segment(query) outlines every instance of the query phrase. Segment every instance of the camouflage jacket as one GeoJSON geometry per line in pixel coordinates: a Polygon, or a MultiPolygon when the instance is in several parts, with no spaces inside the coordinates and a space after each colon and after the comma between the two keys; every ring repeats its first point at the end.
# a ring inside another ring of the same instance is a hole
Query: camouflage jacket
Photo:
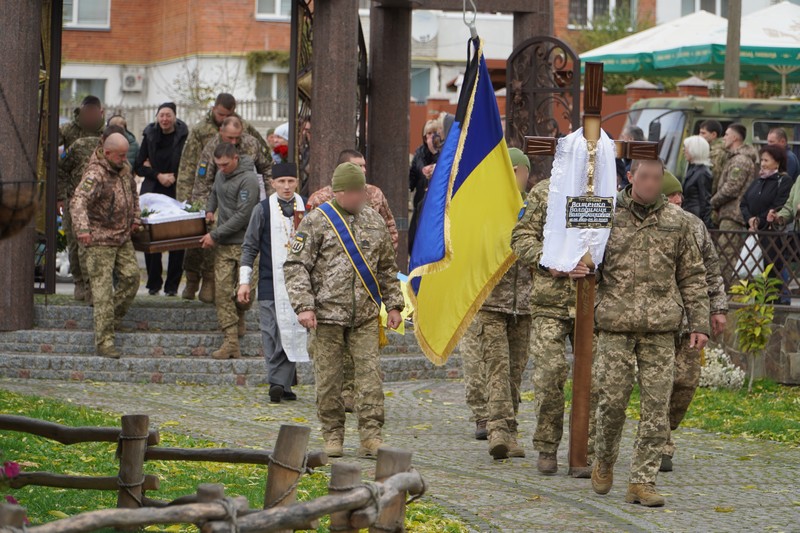
{"type": "Polygon", "coordinates": [[[706,272],[705,277],[706,282],[711,314],[725,314],[728,310],[728,300],[721,271],[717,250],[709,232],[702,220],[687,211],[681,211],[688,220],[696,242],[700,250],[706,272]]]}
{"type": "MultiPolygon", "coordinates": [[[[393,248],[397,250],[399,237],[395,219],[384,194],[377,186],[367,184],[366,187],[368,198],[368,204],[374,210],[378,212],[385,221],[392,240],[393,248]]],[[[333,199],[334,195],[331,186],[327,186],[315,192],[308,198],[306,206],[307,212],[333,199]]]]}
{"type": "Polygon", "coordinates": [[[543,246],[543,232],[547,211],[547,202],[550,182],[549,178],[538,182],[528,195],[524,211],[512,232],[511,246],[518,257],[518,262],[530,268],[532,273],[530,305],[532,317],[543,316],[560,319],[568,319],[573,317],[576,297],[574,285],[569,278],[554,278],[548,270],[540,265],[543,246]]]}
{"type": "Polygon", "coordinates": [[[71,199],[76,189],[82,178],[85,169],[88,164],[90,159],[97,149],[100,142],[100,138],[95,136],[87,136],[78,139],[65,149],[58,161],[58,191],[57,198],[62,201],[71,199]]]}
{"type": "MultiPolygon", "coordinates": [[[[219,133],[220,126],[215,123],[212,112],[208,111],[205,118],[191,128],[182,152],[178,174],[176,180],[176,199],[186,201],[191,199],[194,184],[203,149],[212,138],[219,133]]],[[[243,120],[244,132],[254,137],[262,147],[263,152],[267,153],[267,145],[263,138],[253,126],[243,120]]],[[[213,173],[211,177],[213,183],[213,173]]]]}
{"type": "Polygon", "coordinates": [[[482,306],[480,310],[497,312],[514,315],[531,315],[531,269],[517,260],[504,275],[492,291],[482,306]]]}
{"type": "MultiPolygon", "coordinates": [[[[298,228],[291,252],[284,265],[287,290],[295,312],[315,311],[318,322],[349,327],[359,326],[378,317],[379,311],[358,277],[337,235],[324,215],[318,208],[305,216],[298,228]]],[[[378,280],[386,310],[402,310],[405,304],[397,276],[398,270],[389,234],[384,221],[371,207],[365,207],[359,214],[353,215],[337,208],[350,227],[366,261],[378,280]]]]}
{"type": "Polygon", "coordinates": [[[97,129],[91,130],[86,130],[82,128],[77,119],[77,113],[72,121],[64,124],[59,127],[59,134],[58,145],[63,146],[66,151],[74,142],[83,137],[97,137],[101,136],[104,128],[102,120],[97,129]]]}
{"type": "Polygon", "coordinates": [[[741,199],[751,183],[757,176],[760,167],[758,152],[752,145],[744,144],[731,153],[723,169],[719,181],[717,190],[711,198],[711,206],[716,216],[716,221],[729,220],[736,222],[743,226],[745,223],[742,217],[740,206],[741,199]]]}
{"type": "Polygon", "coordinates": [[[679,333],[685,312],[690,331],[709,334],[709,305],[703,260],[690,224],[681,208],[668,203],[663,196],[652,206],[642,206],[632,200],[629,187],[619,193],[613,225],[600,270],[596,304],[596,327],[601,330],[616,332],[659,333],[671,332],[679,333]]]}
{"type": "Polygon", "coordinates": [[[103,154],[102,150],[98,148],[91,158],[72,199],[70,206],[75,234],[91,233],[92,238],[89,246],[121,246],[130,240],[132,224],[140,224],[140,212],[138,195],[130,165],[126,160],[121,171],[113,168],[103,154]]]}
{"type": "Polygon", "coordinates": [[[234,244],[242,244],[253,208],[258,204],[259,200],[258,178],[252,170],[253,162],[248,156],[242,156],[237,167],[229,174],[218,171],[207,202],[206,211],[215,213],[215,227],[210,232],[211,236],[216,243],[229,245],[234,244]]]}
{"type": "MultiPolygon", "coordinates": [[[[213,155],[215,150],[221,141],[220,135],[215,135],[208,142],[203,149],[197,169],[191,196],[191,202],[206,202],[214,183],[217,170],[213,155]]],[[[269,178],[271,174],[271,158],[261,147],[257,140],[245,132],[237,145],[237,150],[240,156],[248,156],[255,167],[257,173],[261,175],[268,195],[272,193],[269,178]]]]}
{"type": "Polygon", "coordinates": [[[712,164],[711,169],[713,178],[712,183],[712,195],[716,193],[718,188],[719,182],[722,172],[730,154],[724,147],[724,141],[721,139],[717,139],[710,145],[710,159],[712,164]]]}

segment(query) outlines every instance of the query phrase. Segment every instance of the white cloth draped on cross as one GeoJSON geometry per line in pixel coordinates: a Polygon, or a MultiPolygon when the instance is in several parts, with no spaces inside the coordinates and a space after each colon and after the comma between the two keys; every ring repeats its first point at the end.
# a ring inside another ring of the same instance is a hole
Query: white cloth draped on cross
{"type": "MultiPolygon", "coordinates": [[[[566,228],[567,198],[587,195],[589,152],[582,128],[558,140],[549,189],[547,216],[543,233],[544,240],[542,258],[540,262],[542,266],[565,272],[573,270],[588,250],[595,264],[600,264],[603,259],[606,243],[610,234],[610,229],[566,228]]],[[[615,153],[615,145],[605,132],[601,132],[601,137],[598,143],[594,179],[594,194],[599,197],[611,198],[616,201],[617,187],[615,153]]]]}

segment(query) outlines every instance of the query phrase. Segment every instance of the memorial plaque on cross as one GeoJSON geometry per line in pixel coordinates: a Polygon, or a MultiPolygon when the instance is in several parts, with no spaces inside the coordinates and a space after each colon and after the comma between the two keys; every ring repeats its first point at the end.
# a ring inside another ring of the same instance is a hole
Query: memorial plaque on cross
{"type": "MultiPolygon", "coordinates": [[[[569,167],[573,172],[586,173],[585,188],[574,195],[567,195],[563,200],[566,207],[565,220],[565,230],[610,230],[613,221],[614,207],[613,193],[609,194],[609,183],[604,186],[605,196],[596,194],[599,146],[601,142],[601,117],[603,86],[603,63],[586,63],[584,79],[583,124],[583,150],[587,151],[585,167],[569,167]]],[[[570,416],[569,459],[569,474],[576,477],[584,477],[588,472],[588,440],[594,328],[594,307],[596,280],[594,272],[595,263],[588,248],[583,248],[581,260],[592,270],[591,274],[577,282],[577,293],[574,338],[573,395],[570,416]]],[[[658,143],[633,141],[615,141],[613,157],[630,159],[658,159],[658,143]]],[[[558,139],[547,137],[526,137],[526,153],[530,156],[555,156],[557,151],[558,139]]],[[[551,195],[548,205],[548,218],[553,204],[553,181],[551,181],[551,195]]],[[[571,177],[576,179],[576,183],[583,183],[583,175],[571,177]]],[[[613,159],[612,154],[605,152],[606,162],[613,159]]],[[[606,163],[606,173],[599,179],[610,179],[606,163]]],[[[549,237],[545,234],[545,250],[549,237]]],[[[576,154],[570,154],[570,158],[577,159],[576,154]]],[[[612,142],[605,137],[606,144],[612,142]]]]}

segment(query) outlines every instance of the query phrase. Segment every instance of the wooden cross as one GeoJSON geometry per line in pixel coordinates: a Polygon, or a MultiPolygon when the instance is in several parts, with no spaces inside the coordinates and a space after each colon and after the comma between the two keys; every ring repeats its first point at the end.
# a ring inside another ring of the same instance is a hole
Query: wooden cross
{"type": "MultiPolygon", "coordinates": [[[[594,328],[594,306],[596,283],[594,272],[595,265],[588,251],[582,261],[593,271],[587,277],[578,281],[574,338],[573,391],[570,419],[569,462],[569,474],[575,477],[583,477],[589,468],[588,461],[588,440],[594,328]]],[[[587,190],[585,195],[572,199],[584,202],[606,203],[610,205],[612,199],[602,199],[594,196],[594,176],[598,142],[601,136],[601,116],[603,85],[603,64],[587,62],[585,66],[583,114],[583,134],[586,140],[589,153],[587,190]]],[[[616,158],[658,160],[658,143],[641,141],[616,141],[616,158]]],[[[525,137],[527,156],[552,156],[556,154],[557,139],[549,137],[525,137]]],[[[613,217],[612,211],[606,222],[582,227],[609,228],[613,217]]],[[[568,228],[570,224],[568,215],[568,228]]]]}

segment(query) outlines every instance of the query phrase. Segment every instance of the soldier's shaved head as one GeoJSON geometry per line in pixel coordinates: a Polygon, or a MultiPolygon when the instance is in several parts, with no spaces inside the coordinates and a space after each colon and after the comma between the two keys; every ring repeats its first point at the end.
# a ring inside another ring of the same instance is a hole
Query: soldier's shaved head
{"type": "Polygon", "coordinates": [[[127,153],[129,146],[129,144],[125,136],[119,133],[113,133],[107,137],[103,143],[103,152],[105,157],[114,168],[121,169],[125,164],[127,160],[127,153]]]}
{"type": "Polygon", "coordinates": [[[238,130],[242,130],[243,126],[242,122],[240,118],[236,116],[230,116],[225,118],[222,123],[221,128],[234,128],[238,130]]]}

